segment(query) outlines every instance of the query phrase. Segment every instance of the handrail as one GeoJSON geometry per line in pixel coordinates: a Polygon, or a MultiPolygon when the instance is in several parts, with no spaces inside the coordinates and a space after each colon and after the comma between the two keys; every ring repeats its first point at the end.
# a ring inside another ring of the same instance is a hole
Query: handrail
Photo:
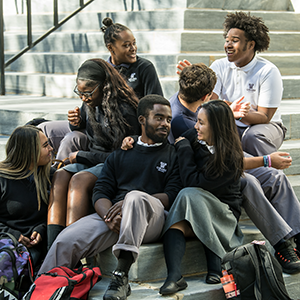
{"type": "Polygon", "coordinates": [[[31,0],[26,0],[27,6],[27,46],[21,50],[15,55],[6,62],[5,63],[4,56],[4,23],[3,4],[3,0],[0,0],[0,86],[0,94],[5,96],[5,68],[7,67],[21,56],[40,42],[53,32],[60,27],[79,12],[95,0],[88,0],[85,4],[83,0],[79,0],[79,7],[69,15],[60,21],[58,21],[58,0],[53,0],[53,26],[49,30],[34,41],[32,41],[32,23],[31,4],[31,0]]]}

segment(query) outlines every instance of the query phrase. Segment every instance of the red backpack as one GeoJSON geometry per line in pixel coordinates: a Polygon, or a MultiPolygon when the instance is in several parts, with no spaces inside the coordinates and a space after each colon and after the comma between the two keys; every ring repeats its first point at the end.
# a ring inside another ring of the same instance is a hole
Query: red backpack
{"type": "Polygon", "coordinates": [[[96,283],[101,280],[101,273],[99,267],[95,267],[91,268],[85,267],[77,269],[71,269],[67,267],[62,266],[58,267],[55,267],[48,272],[39,275],[38,277],[31,286],[28,292],[24,295],[23,300],[71,300],[87,300],[89,292],[96,283]]]}

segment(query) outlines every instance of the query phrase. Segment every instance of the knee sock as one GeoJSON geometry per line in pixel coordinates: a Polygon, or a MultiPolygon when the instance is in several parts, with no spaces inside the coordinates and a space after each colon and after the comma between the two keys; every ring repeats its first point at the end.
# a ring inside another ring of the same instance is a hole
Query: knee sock
{"type": "Polygon", "coordinates": [[[276,252],[279,250],[280,245],[284,243],[286,240],[284,239],[282,239],[272,247],[274,248],[276,252]]]}
{"type": "Polygon", "coordinates": [[[178,281],[182,277],[181,272],[181,262],[185,252],[186,245],[186,241],[183,232],[177,229],[169,229],[164,236],[163,242],[165,259],[167,267],[168,275],[166,281],[178,281]]]}
{"type": "Polygon", "coordinates": [[[65,226],[54,224],[50,224],[48,225],[47,226],[47,250],[49,250],[54,241],[58,235],[65,227],[65,226]]]}
{"type": "Polygon", "coordinates": [[[134,261],[134,259],[132,253],[133,252],[121,250],[120,253],[118,260],[118,264],[116,270],[117,271],[125,272],[125,275],[128,276],[129,270],[134,261]]]}
{"type": "Polygon", "coordinates": [[[222,276],[221,263],[221,258],[218,256],[203,244],[203,245],[205,252],[207,263],[207,269],[208,273],[214,273],[219,275],[222,276]]]}

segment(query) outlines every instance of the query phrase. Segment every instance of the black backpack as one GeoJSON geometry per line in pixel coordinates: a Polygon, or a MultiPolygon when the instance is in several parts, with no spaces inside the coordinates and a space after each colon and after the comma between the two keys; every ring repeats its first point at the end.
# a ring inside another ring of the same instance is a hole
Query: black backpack
{"type": "Polygon", "coordinates": [[[236,285],[237,296],[229,297],[233,299],[252,300],[291,300],[286,289],[282,274],[282,268],[277,260],[268,250],[265,245],[259,244],[253,242],[239,247],[226,254],[222,260],[222,268],[227,271],[228,274],[232,274],[236,285]]]}

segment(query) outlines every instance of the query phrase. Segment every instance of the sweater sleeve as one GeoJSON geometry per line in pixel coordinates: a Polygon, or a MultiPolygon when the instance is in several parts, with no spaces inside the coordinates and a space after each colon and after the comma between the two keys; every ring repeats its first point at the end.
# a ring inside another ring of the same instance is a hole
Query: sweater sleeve
{"type": "Polygon", "coordinates": [[[43,241],[44,240],[46,239],[47,225],[45,221],[44,223],[40,224],[33,228],[32,232],[36,231],[37,232],[41,235],[43,241]]]}
{"type": "Polygon", "coordinates": [[[178,160],[179,160],[180,176],[183,183],[184,187],[199,187],[213,193],[222,187],[232,183],[233,179],[233,174],[226,172],[222,177],[215,179],[207,178],[203,173],[198,170],[196,162],[194,156],[194,152],[189,141],[185,139],[178,142],[175,146],[177,150],[178,160]]]}
{"type": "Polygon", "coordinates": [[[101,172],[101,174],[95,184],[93,191],[92,201],[94,205],[96,203],[95,202],[101,198],[105,198],[110,200],[111,202],[115,197],[115,196],[117,189],[117,184],[116,179],[114,175],[115,173],[114,160],[114,156],[116,152],[113,152],[108,158],[105,162],[103,168],[101,172]]]}
{"type": "Polygon", "coordinates": [[[144,95],[155,94],[163,96],[163,93],[161,85],[156,71],[154,65],[150,62],[147,68],[143,71],[142,75],[142,79],[144,87],[144,95]]]}
{"type": "Polygon", "coordinates": [[[180,178],[178,161],[177,156],[176,154],[176,160],[172,169],[172,171],[168,179],[168,181],[164,190],[164,192],[168,195],[169,201],[169,208],[172,205],[178,193],[182,188],[182,182],[180,178]]]}
{"type": "Polygon", "coordinates": [[[18,240],[21,234],[21,232],[17,230],[11,228],[5,225],[4,223],[0,223],[0,232],[6,232],[11,234],[18,240]]]}
{"type": "Polygon", "coordinates": [[[99,151],[97,152],[83,151],[79,151],[76,156],[76,162],[84,164],[90,167],[97,165],[97,164],[105,162],[106,158],[112,153],[110,152],[99,151]]]}
{"type": "Polygon", "coordinates": [[[74,126],[69,123],[70,130],[72,131],[85,129],[86,127],[86,111],[84,105],[82,105],[80,109],[80,113],[81,121],[79,125],[78,126],[74,126]]]}

